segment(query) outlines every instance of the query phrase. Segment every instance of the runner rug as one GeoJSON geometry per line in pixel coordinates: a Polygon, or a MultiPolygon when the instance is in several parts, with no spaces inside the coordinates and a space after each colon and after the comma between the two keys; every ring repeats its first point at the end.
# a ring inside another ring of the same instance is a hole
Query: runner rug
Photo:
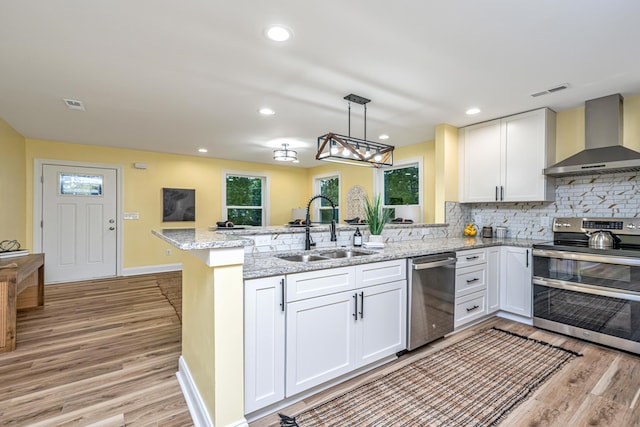
{"type": "Polygon", "coordinates": [[[360,386],[327,402],[300,413],[293,417],[280,414],[282,427],[358,426],[492,426],[498,424],[507,414],[531,395],[533,391],[571,360],[580,354],[540,341],[495,328],[482,330],[477,334],[427,356],[371,382],[360,386]]]}

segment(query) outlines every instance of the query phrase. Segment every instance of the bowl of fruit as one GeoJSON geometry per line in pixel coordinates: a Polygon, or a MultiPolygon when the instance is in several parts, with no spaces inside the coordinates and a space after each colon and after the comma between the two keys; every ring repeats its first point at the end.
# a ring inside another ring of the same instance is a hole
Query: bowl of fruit
{"type": "Polygon", "coordinates": [[[477,231],[474,224],[473,223],[469,223],[464,229],[463,234],[464,232],[464,236],[468,236],[471,237],[476,236],[477,232],[477,231]]]}

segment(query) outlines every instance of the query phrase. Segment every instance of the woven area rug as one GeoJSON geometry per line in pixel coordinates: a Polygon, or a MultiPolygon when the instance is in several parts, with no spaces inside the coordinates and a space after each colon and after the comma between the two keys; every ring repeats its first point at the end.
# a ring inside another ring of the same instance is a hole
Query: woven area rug
{"type": "Polygon", "coordinates": [[[498,329],[493,327],[429,355],[395,371],[318,406],[305,411],[293,417],[280,414],[282,427],[357,426],[492,426],[498,424],[506,415],[563,366],[579,354],[550,344],[498,329]]]}

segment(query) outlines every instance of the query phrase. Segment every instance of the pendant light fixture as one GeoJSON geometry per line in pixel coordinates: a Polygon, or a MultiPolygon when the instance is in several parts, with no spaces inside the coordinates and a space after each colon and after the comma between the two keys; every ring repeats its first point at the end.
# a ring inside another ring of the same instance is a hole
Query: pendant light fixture
{"type": "Polygon", "coordinates": [[[296,151],[288,149],[289,144],[283,143],[282,145],[282,149],[274,150],[273,155],[274,160],[281,161],[290,161],[297,162],[298,160],[296,151]]]}
{"type": "Polygon", "coordinates": [[[330,133],[318,137],[317,142],[318,151],[315,158],[318,160],[364,166],[380,167],[393,165],[393,156],[394,146],[372,141],[366,140],[366,115],[367,109],[366,104],[372,100],[351,93],[343,98],[348,101],[348,115],[349,119],[348,130],[348,136],[330,133]],[[351,101],[364,106],[364,139],[360,139],[351,137],[351,101]]]}

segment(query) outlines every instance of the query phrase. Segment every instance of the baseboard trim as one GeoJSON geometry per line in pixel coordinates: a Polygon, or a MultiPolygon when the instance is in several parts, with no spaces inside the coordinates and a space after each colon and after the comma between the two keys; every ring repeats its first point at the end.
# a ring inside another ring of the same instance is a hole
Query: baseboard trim
{"type": "Polygon", "coordinates": [[[179,357],[179,369],[176,375],[186,402],[195,427],[213,427],[214,425],[207,412],[204,404],[186,364],[182,356],[179,357]]]}
{"type": "MultiPolygon", "coordinates": [[[[187,365],[182,356],[179,357],[179,370],[176,375],[195,427],[214,427],[213,421],[210,418],[203,401],[194,382],[187,365]]],[[[223,427],[249,427],[246,419],[243,418],[223,427]]]]}
{"type": "Polygon", "coordinates": [[[123,269],[122,274],[124,276],[130,276],[148,274],[169,272],[178,271],[182,271],[182,266],[181,262],[176,264],[169,264],[148,266],[128,268],[123,269]]]}

